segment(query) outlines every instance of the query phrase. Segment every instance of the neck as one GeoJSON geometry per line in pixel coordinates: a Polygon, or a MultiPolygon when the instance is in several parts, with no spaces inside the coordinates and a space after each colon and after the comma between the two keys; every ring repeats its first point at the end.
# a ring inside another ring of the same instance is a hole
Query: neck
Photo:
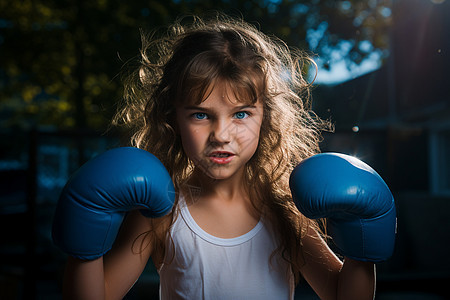
{"type": "Polygon", "coordinates": [[[191,178],[185,187],[183,192],[188,203],[193,206],[201,207],[210,209],[213,207],[222,209],[225,207],[244,207],[247,212],[252,215],[255,220],[260,218],[260,211],[257,210],[251,200],[251,196],[248,190],[245,186],[244,173],[235,175],[226,179],[214,179],[197,169],[193,173],[191,178]]]}
{"type": "Polygon", "coordinates": [[[225,199],[232,200],[236,198],[242,198],[242,196],[247,194],[244,183],[244,176],[243,171],[231,177],[224,179],[215,179],[210,177],[197,168],[188,183],[189,187],[195,189],[199,196],[206,197],[216,197],[221,199],[225,199]]]}

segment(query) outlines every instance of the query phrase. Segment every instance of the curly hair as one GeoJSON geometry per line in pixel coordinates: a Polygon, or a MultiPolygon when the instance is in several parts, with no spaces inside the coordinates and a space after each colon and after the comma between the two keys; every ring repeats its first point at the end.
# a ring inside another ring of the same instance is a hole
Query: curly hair
{"type": "Polygon", "coordinates": [[[132,133],[131,144],[155,154],[166,167],[178,190],[186,183],[194,168],[193,163],[184,152],[175,119],[175,104],[189,101],[200,102],[206,99],[209,88],[217,81],[226,82],[242,101],[255,102],[259,99],[263,105],[263,118],[258,148],[246,166],[245,179],[253,206],[271,223],[280,240],[279,252],[290,264],[297,279],[300,271],[301,239],[307,227],[318,225],[300,214],[293,203],[288,183],[291,171],[303,159],[320,152],[319,145],[322,130],[331,128],[328,122],[320,119],[311,110],[310,92],[311,84],[306,81],[303,74],[309,62],[315,68],[315,63],[299,50],[291,49],[281,40],[266,35],[248,23],[222,15],[216,15],[212,18],[204,19],[195,16],[187,24],[183,18],[174,23],[162,37],[156,38],[142,34],[142,48],[140,54],[140,66],[126,78],[124,104],[115,117],[114,124],[125,124],[132,133]]]}

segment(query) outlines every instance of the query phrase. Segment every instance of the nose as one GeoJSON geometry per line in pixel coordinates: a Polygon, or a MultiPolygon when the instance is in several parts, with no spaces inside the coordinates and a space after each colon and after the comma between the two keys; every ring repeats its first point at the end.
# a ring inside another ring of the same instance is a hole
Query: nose
{"type": "Polygon", "coordinates": [[[213,142],[222,144],[226,144],[231,142],[232,136],[233,126],[232,122],[229,122],[225,120],[217,120],[214,125],[211,131],[210,137],[210,141],[213,142]]]}

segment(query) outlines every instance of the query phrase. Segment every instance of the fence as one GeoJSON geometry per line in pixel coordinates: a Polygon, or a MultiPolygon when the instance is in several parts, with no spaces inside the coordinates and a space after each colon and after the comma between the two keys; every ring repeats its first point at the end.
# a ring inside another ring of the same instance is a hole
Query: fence
{"type": "Polygon", "coordinates": [[[32,131],[27,133],[19,132],[1,133],[0,180],[0,234],[1,238],[0,255],[1,262],[0,273],[0,299],[34,299],[40,294],[49,294],[41,289],[58,289],[54,285],[59,283],[58,278],[62,278],[63,254],[53,246],[51,238],[51,228],[53,215],[56,203],[61,190],[71,174],[83,163],[94,156],[110,148],[119,146],[119,138],[88,131],[32,131]]]}

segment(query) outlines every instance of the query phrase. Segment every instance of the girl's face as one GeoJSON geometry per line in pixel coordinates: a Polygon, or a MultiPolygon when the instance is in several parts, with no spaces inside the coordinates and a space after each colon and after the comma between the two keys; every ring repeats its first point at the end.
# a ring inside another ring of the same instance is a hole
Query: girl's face
{"type": "Polygon", "coordinates": [[[176,109],[176,116],[183,147],[186,154],[204,174],[214,179],[227,179],[237,175],[242,176],[246,164],[254,154],[258,146],[261,126],[263,118],[263,109],[262,104],[259,100],[253,104],[247,104],[236,98],[235,93],[229,89],[228,85],[218,82],[213,88],[207,99],[199,104],[179,104],[176,109]]]}

